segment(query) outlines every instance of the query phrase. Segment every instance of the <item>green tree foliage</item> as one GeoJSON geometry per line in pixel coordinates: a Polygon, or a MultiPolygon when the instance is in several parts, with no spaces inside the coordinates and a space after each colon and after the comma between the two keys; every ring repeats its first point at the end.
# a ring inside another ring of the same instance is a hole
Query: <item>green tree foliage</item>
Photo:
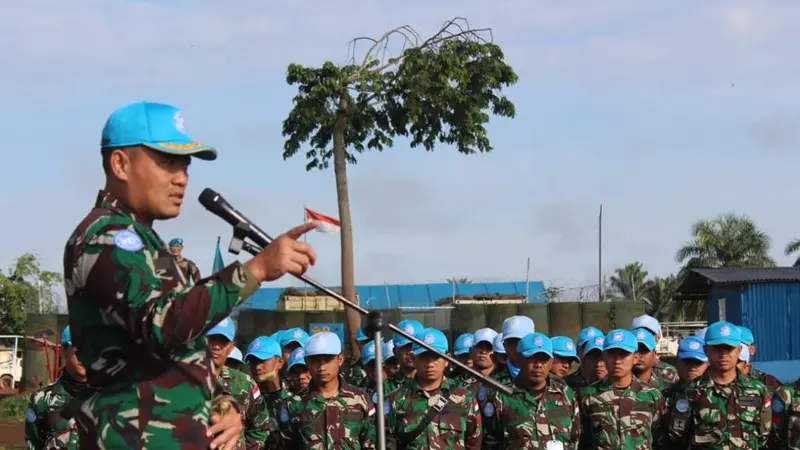
{"type": "Polygon", "coordinates": [[[676,255],[677,262],[684,264],[686,268],[697,268],[704,267],[708,268],[727,267],[739,268],[752,267],[775,267],[775,262],[769,255],[771,241],[768,235],[757,227],[752,219],[746,216],[733,213],[728,213],[712,219],[697,221],[692,228],[693,239],[680,248],[676,255]]]}
{"type": "Polygon", "coordinates": [[[642,301],[646,296],[647,292],[650,287],[650,282],[647,278],[649,273],[643,267],[642,263],[637,261],[631,264],[627,264],[621,268],[616,269],[614,274],[609,279],[612,290],[611,294],[615,300],[638,301],[642,301]]]}
{"type": "Polygon", "coordinates": [[[53,287],[63,282],[60,274],[42,269],[38,257],[30,252],[19,257],[6,273],[0,272],[0,334],[22,334],[25,329],[25,324],[28,313],[47,313],[58,312],[53,297],[53,287]]]}
{"type": "MultiPolygon", "coordinates": [[[[289,64],[286,81],[297,88],[292,109],[283,123],[283,134],[286,138],[283,154],[284,160],[293,157],[304,147],[308,170],[329,168],[332,159],[335,174],[341,234],[342,294],[349,299],[355,299],[352,230],[346,166],[357,162],[356,155],[369,150],[381,150],[393,146],[396,136],[408,138],[412,148],[421,146],[430,152],[439,144],[451,145],[463,155],[493,150],[485,126],[492,114],[505,117],[515,117],[515,106],[501,91],[517,82],[517,75],[505,61],[501,48],[492,42],[490,29],[471,29],[465,19],[457,18],[445,23],[437,33],[424,41],[409,25],[390,30],[378,39],[360,38],[351,42],[352,54],[348,63],[343,65],[326,62],[320,67],[306,67],[299,64],[289,64]],[[399,39],[403,48],[397,56],[387,57],[392,46],[399,39]],[[357,57],[357,44],[366,42],[369,46],[365,53],[357,57]]],[[[361,320],[356,312],[348,309],[347,316],[350,352],[357,357],[356,332],[361,320]]]]}
{"type": "Polygon", "coordinates": [[[454,278],[449,278],[447,279],[447,283],[452,284],[470,284],[473,282],[468,278],[458,278],[452,277],[454,278]]]}
{"type": "MultiPolygon", "coordinates": [[[[800,250],[800,239],[794,239],[785,246],[784,250],[785,256],[789,256],[796,253],[800,250]]],[[[795,267],[800,267],[800,256],[795,261],[793,265],[795,267]]]]}

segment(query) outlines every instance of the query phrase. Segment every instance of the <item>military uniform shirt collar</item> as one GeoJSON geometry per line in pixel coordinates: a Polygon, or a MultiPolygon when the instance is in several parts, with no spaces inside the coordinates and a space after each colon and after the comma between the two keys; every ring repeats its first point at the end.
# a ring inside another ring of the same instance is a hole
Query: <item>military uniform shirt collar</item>
{"type": "MultiPolygon", "coordinates": [[[[434,392],[439,391],[437,392],[448,393],[451,389],[451,384],[450,380],[446,377],[444,377],[441,384],[438,389],[434,392]]],[[[415,390],[417,393],[421,393],[425,395],[429,395],[429,393],[423,389],[415,377],[413,380],[415,390]]]]}
{"type": "MultiPolygon", "coordinates": [[[[337,394],[333,397],[329,398],[331,399],[341,397],[354,397],[356,392],[353,389],[343,378],[341,375],[338,377],[339,381],[339,388],[337,394]]],[[[329,399],[325,399],[322,395],[313,384],[310,384],[306,395],[324,404],[329,399]]]]}
{"type": "Polygon", "coordinates": [[[134,221],[141,222],[134,212],[108,191],[99,190],[95,205],[96,208],[104,208],[113,212],[114,214],[132,218],[134,221]]]}
{"type": "Polygon", "coordinates": [[[598,388],[599,391],[608,391],[612,390],[617,389],[621,391],[632,390],[641,390],[642,384],[635,375],[632,374],[632,379],[631,383],[628,387],[623,389],[615,388],[610,380],[608,376],[603,379],[601,383],[599,383],[598,388]]]}

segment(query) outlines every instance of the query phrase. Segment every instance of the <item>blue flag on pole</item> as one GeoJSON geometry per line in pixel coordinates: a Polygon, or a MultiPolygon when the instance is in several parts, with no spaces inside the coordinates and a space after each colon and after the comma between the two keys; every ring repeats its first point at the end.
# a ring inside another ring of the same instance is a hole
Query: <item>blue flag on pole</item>
{"type": "Polygon", "coordinates": [[[214,257],[212,273],[216,273],[220,271],[225,267],[220,248],[220,237],[218,237],[215,255],[214,257]]]}

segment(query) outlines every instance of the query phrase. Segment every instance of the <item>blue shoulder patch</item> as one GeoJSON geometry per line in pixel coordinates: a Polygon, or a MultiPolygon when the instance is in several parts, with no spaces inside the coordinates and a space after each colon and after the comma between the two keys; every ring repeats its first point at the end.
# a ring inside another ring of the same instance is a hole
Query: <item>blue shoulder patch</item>
{"type": "Polygon", "coordinates": [[[688,400],[684,399],[681,399],[676,402],[675,408],[677,412],[682,414],[685,413],[689,410],[689,404],[688,400]]]}
{"type": "Polygon", "coordinates": [[[490,402],[485,405],[483,410],[484,416],[488,417],[492,417],[495,413],[495,409],[494,404],[490,402]]]}
{"type": "Polygon", "coordinates": [[[389,400],[385,398],[384,403],[384,415],[388,415],[391,409],[391,404],[389,400]]]}
{"type": "Polygon", "coordinates": [[[128,229],[119,231],[115,236],[113,240],[115,246],[123,250],[133,252],[138,252],[144,248],[143,242],[140,236],[128,229]]]}
{"type": "Polygon", "coordinates": [[[487,400],[488,396],[488,394],[487,389],[485,385],[481,384],[479,388],[478,395],[478,401],[482,403],[483,403],[487,400]]]}
{"type": "Polygon", "coordinates": [[[374,392],[371,399],[373,404],[377,404],[378,398],[378,393],[376,392],[374,392]]]}
{"type": "Polygon", "coordinates": [[[777,397],[772,399],[772,409],[773,413],[779,414],[783,412],[784,410],[784,405],[782,401],[778,398],[777,397]]]}
{"type": "Polygon", "coordinates": [[[283,423],[288,423],[289,421],[289,414],[288,409],[284,407],[284,408],[281,409],[280,414],[280,422],[283,423]]]}
{"type": "Polygon", "coordinates": [[[26,411],[26,421],[30,423],[36,422],[37,418],[37,414],[35,412],[32,408],[28,408],[26,411]]]}

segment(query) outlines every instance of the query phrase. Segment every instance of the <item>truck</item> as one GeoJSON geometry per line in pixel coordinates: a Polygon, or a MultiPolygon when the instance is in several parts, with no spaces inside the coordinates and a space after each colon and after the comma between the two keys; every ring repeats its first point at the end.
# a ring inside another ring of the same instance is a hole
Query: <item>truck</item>
{"type": "Polygon", "coordinates": [[[21,383],[22,375],[23,348],[24,336],[18,335],[0,335],[0,391],[7,390],[13,390],[21,383]]]}

